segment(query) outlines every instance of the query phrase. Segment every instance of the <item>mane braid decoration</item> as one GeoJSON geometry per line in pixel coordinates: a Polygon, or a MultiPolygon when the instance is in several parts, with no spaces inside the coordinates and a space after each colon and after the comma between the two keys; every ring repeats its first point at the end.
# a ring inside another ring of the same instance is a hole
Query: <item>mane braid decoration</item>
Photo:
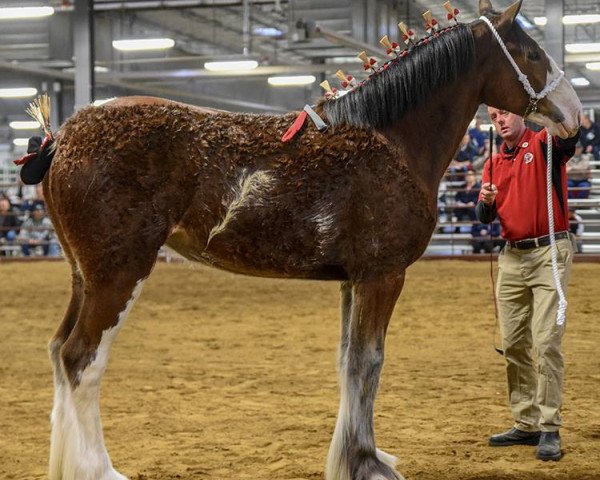
{"type": "Polygon", "coordinates": [[[321,102],[326,116],[332,126],[346,124],[367,128],[380,128],[400,120],[407,113],[416,108],[427,99],[432,92],[455,81],[461,73],[468,71],[474,65],[474,42],[470,26],[463,24],[459,24],[441,30],[432,35],[421,40],[415,45],[401,53],[407,53],[388,61],[364,81],[346,95],[321,102]]]}

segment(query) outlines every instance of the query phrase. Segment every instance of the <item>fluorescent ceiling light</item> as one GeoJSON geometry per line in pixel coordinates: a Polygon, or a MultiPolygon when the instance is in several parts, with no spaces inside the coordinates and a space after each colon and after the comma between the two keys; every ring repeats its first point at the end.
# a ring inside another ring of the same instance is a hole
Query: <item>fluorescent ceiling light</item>
{"type": "Polygon", "coordinates": [[[15,130],[30,130],[37,129],[41,128],[39,123],[36,121],[13,121],[9,123],[10,128],[14,129],[15,130]]]}
{"type": "Polygon", "coordinates": [[[568,25],[582,24],[589,23],[596,23],[600,22],[600,14],[584,14],[580,15],[567,15],[563,17],[563,24],[568,25]]]}
{"type": "Polygon", "coordinates": [[[13,139],[13,144],[16,146],[22,147],[28,145],[29,139],[27,138],[17,138],[13,139]]]}
{"type": "Polygon", "coordinates": [[[0,88],[0,98],[22,98],[35,96],[37,93],[37,89],[33,88],[0,88]]]}
{"type": "Polygon", "coordinates": [[[600,62],[593,62],[589,63],[586,63],[586,68],[593,71],[600,71],[600,62]]]}
{"type": "Polygon", "coordinates": [[[93,104],[95,106],[100,106],[112,100],[116,99],[116,97],[110,97],[112,98],[99,99],[94,101],[93,104]]]}
{"type": "Polygon", "coordinates": [[[577,77],[571,79],[571,84],[575,86],[580,86],[582,87],[591,85],[588,79],[584,77],[577,77]]]}
{"type": "Polygon", "coordinates": [[[175,40],[168,38],[149,38],[147,39],[140,39],[118,40],[111,41],[113,48],[122,51],[131,51],[154,50],[158,50],[172,48],[175,44],[175,40]]]}
{"type": "MultiPolygon", "coordinates": [[[[600,22],[600,14],[586,14],[582,15],[567,15],[563,17],[562,22],[565,25],[570,25],[585,24],[596,23],[600,22]]],[[[547,17],[534,17],[534,23],[538,26],[545,26],[547,23],[547,17]]]]}
{"type": "Polygon", "coordinates": [[[312,75],[306,75],[304,76],[277,76],[268,78],[268,84],[275,86],[289,86],[308,85],[313,83],[316,81],[316,77],[312,75]]]}
{"type": "Polygon", "coordinates": [[[238,61],[229,61],[211,62],[207,62],[203,65],[205,69],[211,71],[237,71],[252,70],[258,66],[258,62],[254,60],[242,60],[238,61]]]}
{"type": "Polygon", "coordinates": [[[22,7],[0,8],[0,20],[13,19],[24,19],[39,18],[49,16],[54,13],[54,9],[51,7],[44,6],[42,7],[22,7]]]}
{"type": "Polygon", "coordinates": [[[479,128],[481,132],[482,131],[485,132],[489,132],[490,127],[491,128],[495,131],[495,127],[490,123],[482,123],[479,128]]]}
{"type": "Polygon", "coordinates": [[[565,44],[565,50],[569,53],[596,53],[600,52],[600,43],[576,43],[574,44],[565,44]]]}
{"type": "Polygon", "coordinates": [[[268,37],[278,37],[282,35],[282,31],[277,28],[273,27],[257,27],[253,29],[253,33],[256,35],[268,37]]]}

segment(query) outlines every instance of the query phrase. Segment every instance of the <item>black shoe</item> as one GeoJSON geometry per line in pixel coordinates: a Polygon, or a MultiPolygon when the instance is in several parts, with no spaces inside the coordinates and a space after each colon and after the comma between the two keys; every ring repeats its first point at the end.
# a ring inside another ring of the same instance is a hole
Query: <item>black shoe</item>
{"type": "Polygon", "coordinates": [[[540,441],[541,432],[527,432],[514,428],[513,428],[509,431],[491,436],[489,440],[489,445],[495,447],[519,445],[525,445],[536,446],[540,441]]]}
{"type": "Polygon", "coordinates": [[[554,432],[542,432],[536,454],[536,458],[543,461],[547,461],[551,460],[556,461],[560,460],[562,456],[560,436],[558,431],[554,432]]]}

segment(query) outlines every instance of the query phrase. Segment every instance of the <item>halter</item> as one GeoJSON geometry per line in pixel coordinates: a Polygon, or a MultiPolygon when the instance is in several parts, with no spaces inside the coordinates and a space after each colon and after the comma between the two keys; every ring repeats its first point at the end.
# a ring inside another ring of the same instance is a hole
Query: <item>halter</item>
{"type": "Polygon", "coordinates": [[[520,69],[509,52],[506,46],[490,20],[486,16],[482,16],[479,18],[487,24],[516,73],[519,80],[523,85],[525,91],[530,97],[529,103],[523,116],[525,118],[532,114],[537,112],[538,102],[544,98],[550,93],[556,89],[564,75],[564,71],[560,70],[560,74],[546,85],[542,91],[538,93],[535,92],[529,81],[527,76],[520,69]]]}

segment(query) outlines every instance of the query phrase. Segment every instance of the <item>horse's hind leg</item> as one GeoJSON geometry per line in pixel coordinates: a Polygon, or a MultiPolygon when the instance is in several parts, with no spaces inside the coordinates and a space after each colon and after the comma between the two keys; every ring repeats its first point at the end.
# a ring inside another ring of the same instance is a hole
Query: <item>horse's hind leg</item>
{"type": "Polygon", "coordinates": [[[78,318],[83,300],[84,293],[83,288],[83,280],[80,273],[73,263],[71,299],[63,320],[49,344],[49,352],[54,374],[54,404],[51,417],[52,428],[49,467],[49,479],[60,479],[62,475],[62,458],[65,440],[62,426],[64,421],[65,395],[68,387],[61,363],[60,351],[70,334],[78,318]]]}
{"type": "Polygon", "coordinates": [[[326,472],[326,480],[397,480],[402,478],[394,469],[395,458],[376,449],[373,424],[373,408],[384,356],[384,343],[387,327],[396,301],[401,291],[404,281],[404,274],[356,283],[342,285],[342,336],[340,351],[340,372],[341,394],[338,418],[328,457],[326,472]]]}
{"type": "Polygon", "coordinates": [[[59,447],[52,446],[51,450],[56,452],[51,459],[50,479],[55,480],[120,480],[125,478],[114,470],[104,444],[99,407],[100,382],[106,367],[110,348],[115,338],[141,289],[143,281],[148,274],[155,259],[155,255],[144,268],[138,268],[125,264],[108,279],[100,280],[90,277],[83,271],[85,294],[77,320],[68,337],[60,349],[59,360],[64,382],[57,398],[63,405],[55,406],[55,410],[63,412],[53,426],[53,439],[63,443],[59,447]]]}

